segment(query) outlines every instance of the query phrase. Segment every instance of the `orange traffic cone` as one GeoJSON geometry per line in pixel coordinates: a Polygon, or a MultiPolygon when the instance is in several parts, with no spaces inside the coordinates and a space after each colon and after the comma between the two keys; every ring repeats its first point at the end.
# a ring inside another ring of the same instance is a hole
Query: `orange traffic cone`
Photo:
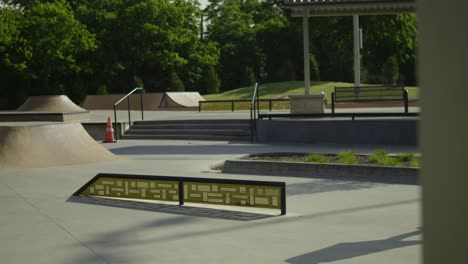
{"type": "Polygon", "coordinates": [[[110,117],[109,115],[108,119],[105,132],[104,139],[103,143],[114,143],[117,141],[114,138],[114,130],[111,121],[110,117]]]}

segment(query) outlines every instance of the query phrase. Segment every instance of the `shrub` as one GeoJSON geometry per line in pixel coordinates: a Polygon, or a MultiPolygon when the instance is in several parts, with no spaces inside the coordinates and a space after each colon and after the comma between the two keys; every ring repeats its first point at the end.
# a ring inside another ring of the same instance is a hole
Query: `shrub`
{"type": "Polygon", "coordinates": [[[308,162],[322,163],[326,163],[329,162],[328,158],[324,155],[314,153],[316,154],[308,154],[310,155],[306,156],[305,161],[308,162]]]}
{"type": "Polygon", "coordinates": [[[400,162],[404,163],[408,163],[410,167],[420,167],[420,158],[415,156],[414,153],[402,153],[397,156],[397,158],[400,162]]]}
{"type": "Polygon", "coordinates": [[[377,150],[370,156],[370,160],[371,162],[381,166],[395,166],[399,165],[400,161],[398,158],[390,157],[386,151],[382,150],[377,150]]]}
{"type": "Polygon", "coordinates": [[[358,159],[356,155],[355,155],[353,151],[344,151],[337,154],[338,162],[338,163],[343,164],[356,164],[358,163],[358,159]]]}

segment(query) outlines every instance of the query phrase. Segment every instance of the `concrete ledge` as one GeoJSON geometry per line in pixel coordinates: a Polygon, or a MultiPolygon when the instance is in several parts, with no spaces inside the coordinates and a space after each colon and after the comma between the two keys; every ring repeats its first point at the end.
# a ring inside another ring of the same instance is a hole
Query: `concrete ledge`
{"type": "Polygon", "coordinates": [[[62,122],[77,121],[89,119],[89,111],[77,112],[26,112],[12,111],[10,112],[0,112],[0,122],[62,122]]]}
{"type": "MultiPolygon", "coordinates": [[[[98,141],[104,140],[104,137],[107,124],[108,123],[104,122],[102,123],[82,123],[83,126],[87,133],[95,140],[100,140],[98,141]]],[[[112,123],[114,131],[117,130],[118,139],[117,137],[116,140],[121,139],[123,134],[128,129],[128,125],[129,124],[125,123],[118,122],[116,127],[114,123],[112,123]]]]}
{"type": "Polygon", "coordinates": [[[325,95],[323,94],[320,94],[316,95],[294,95],[289,96],[290,100],[290,111],[292,114],[301,113],[324,113],[325,106],[324,103],[325,95]]]}
{"type": "Polygon", "coordinates": [[[303,143],[311,143],[354,144],[379,145],[390,145],[417,146],[418,142],[418,118],[401,118],[387,119],[383,118],[381,119],[343,120],[328,119],[324,120],[319,119],[313,120],[258,120],[258,125],[257,140],[260,142],[280,142],[303,143]]]}
{"type": "Polygon", "coordinates": [[[399,167],[391,167],[364,165],[323,164],[300,162],[263,161],[252,160],[226,160],[222,169],[222,173],[263,175],[274,176],[288,176],[310,178],[319,178],[336,179],[351,180],[366,181],[401,184],[417,184],[418,180],[419,169],[415,168],[399,167]]]}

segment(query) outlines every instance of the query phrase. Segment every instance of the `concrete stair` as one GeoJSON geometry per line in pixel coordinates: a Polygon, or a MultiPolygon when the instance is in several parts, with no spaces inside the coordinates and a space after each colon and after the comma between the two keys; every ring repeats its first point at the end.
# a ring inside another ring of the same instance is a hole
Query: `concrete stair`
{"type": "Polygon", "coordinates": [[[250,120],[240,120],[236,119],[232,120],[227,120],[173,120],[151,121],[136,121],[131,127],[122,137],[122,139],[169,139],[192,140],[210,140],[233,141],[250,141],[250,120]]]}

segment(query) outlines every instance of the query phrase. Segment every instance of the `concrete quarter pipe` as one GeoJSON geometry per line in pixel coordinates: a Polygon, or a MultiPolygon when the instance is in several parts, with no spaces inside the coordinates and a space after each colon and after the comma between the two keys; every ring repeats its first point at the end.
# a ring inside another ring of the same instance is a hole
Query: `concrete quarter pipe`
{"type": "Polygon", "coordinates": [[[205,101],[205,99],[197,92],[166,92],[163,101],[161,105],[166,108],[177,107],[198,108],[199,104],[199,101],[205,101]]]}
{"type": "Polygon", "coordinates": [[[60,124],[53,124],[30,126],[0,126],[0,168],[23,168],[46,167],[61,166],[86,163],[102,162],[120,159],[92,139],[80,123],[62,123],[60,124]]]}

